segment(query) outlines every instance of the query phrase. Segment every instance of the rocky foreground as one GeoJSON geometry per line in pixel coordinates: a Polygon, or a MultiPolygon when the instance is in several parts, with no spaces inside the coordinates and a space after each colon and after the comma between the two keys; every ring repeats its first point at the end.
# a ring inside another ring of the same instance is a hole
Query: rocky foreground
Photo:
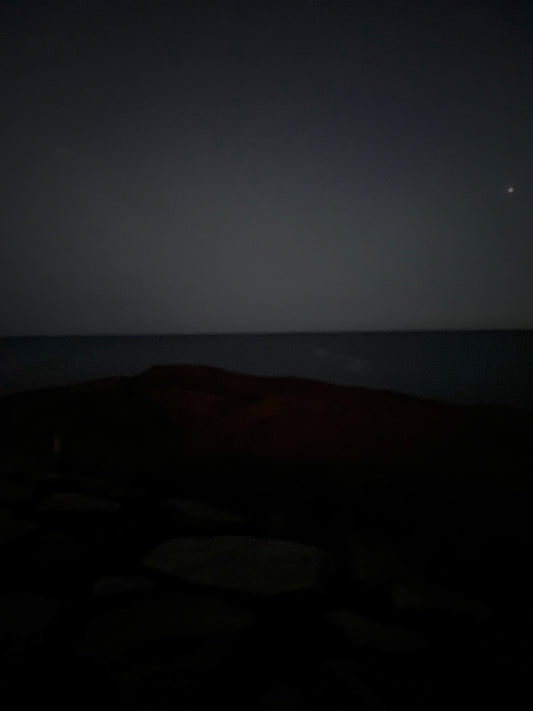
{"type": "Polygon", "coordinates": [[[289,378],[260,378],[195,366],[157,367],[139,375],[0,398],[0,692],[18,709],[48,702],[55,708],[205,709],[225,703],[235,709],[447,709],[459,706],[481,707],[490,702],[511,708],[531,707],[533,592],[530,571],[533,548],[533,414],[505,409],[456,407],[395,394],[289,378]]]}

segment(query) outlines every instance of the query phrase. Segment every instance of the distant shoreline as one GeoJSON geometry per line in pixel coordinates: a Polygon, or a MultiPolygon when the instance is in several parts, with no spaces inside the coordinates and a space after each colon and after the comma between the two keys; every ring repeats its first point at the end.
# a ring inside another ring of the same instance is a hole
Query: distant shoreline
{"type": "Polygon", "coordinates": [[[533,333],[533,327],[508,328],[462,328],[412,329],[376,329],[317,331],[265,331],[243,332],[183,332],[125,333],[88,333],[74,334],[70,333],[62,334],[28,334],[0,335],[0,340],[6,339],[55,338],[115,338],[202,337],[248,337],[263,336],[267,337],[278,336],[329,336],[355,334],[368,335],[393,335],[475,333],[533,333]]]}
{"type": "Polygon", "coordinates": [[[45,336],[13,337],[0,339],[0,395],[90,381],[98,378],[132,376],[158,363],[191,363],[265,377],[301,377],[341,385],[383,390],[454,404],[491,405],[533,410],[533,331],[472,331],[311,333],[181,335],[45,336]]]}

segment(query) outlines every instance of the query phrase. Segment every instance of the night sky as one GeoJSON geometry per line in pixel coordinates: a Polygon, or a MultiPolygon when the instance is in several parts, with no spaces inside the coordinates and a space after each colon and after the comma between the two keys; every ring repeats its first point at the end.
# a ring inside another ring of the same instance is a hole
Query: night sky
{"type": "Polygon", "coordinates": [[[0,335],[196,333],[450,329],[533,328],[533,3],[509,0],[465,2],[294,0],[222,0],[39,2],[0,0],[1,181],[0,222],[0,335]]]}

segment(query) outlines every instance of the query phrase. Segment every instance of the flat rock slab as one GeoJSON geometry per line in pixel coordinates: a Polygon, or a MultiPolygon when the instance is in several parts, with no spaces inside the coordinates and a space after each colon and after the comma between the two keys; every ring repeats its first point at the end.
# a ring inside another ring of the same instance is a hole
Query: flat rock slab
{"type": "Polygon", "coordinates": [[[92,594],[97,597],[125,595],[129,594],[144,593],[151,591],[155,588],[155,583],[151,580],[147,578],[140,578],[119,577],[107,576],[94,581],[92,588],[92,594]]]}
{"type": "Polygon", "coordinates": [[[389,626],[377,621],[366,618],[351,610],[345,609],[330,612],[326,614],[326,620],[332,624],[348,639],[358,646],[369,646],[379,651],[386,652],[404,652],[421,650],[428,647],[427,641],[417,631],[389,626]]]}
{"type": "Polygon", "coordinates": [[[36,510],[42,512],[56,512],[60,513],[67,512],[83,513],[87,512],[91,513],[106,513],[119,511],[122,507],[120,503],[77,493],[67,492],[57,492],[45,498],[36,506],[36,510]]]}
{"type": "Polygon", "coordinates": [[[40,528],[38,523],[11,515],[8,511],[2,510],[0,513],[0,544],[8,542],[25,536],[40,528]]]}
{"type": "Polygon", "coordinates": [[[165,499],[160,502],[160,506],[164,510],[172,512],[185,522],[196,524],[237,525],[242,525],[247,523],[248,519],[243,515],[230,510],[207,503],[183,499],[165,499]]]}
{"type": "Polygon", "coordinates": [[[35,490],[35,486],[27,482],[15,481],[0,481],[0,502],[10,504],[25,503],[29,501],[34,494],[35,490]]]}
{"type": "Polygon", "coordinates": [[[190,582],[262,595],[274,595],[287,592],[311,589],[319,582],[323,561],[323,551],[316,547],[288,541],[239,536],[202,537],[170,539],[153,550],[143,558],[143,565],[190,582]]]}
{"type": "Polygon", "coordinates": [[[120,660],[144,646],[171,639],[176,639],[177,651],[181,649],[183,642],[238,632],[251,627],[255,622],[254,614],[210,597],[169,594],[143,601],[93,617],[88,623],[85,640],[80,649],[80,654],[92,656],[97,662],[110,663],[120,660]]]}
{"type": "Polygon", "coordinates": [[[393,602],[400,610],[447,612],[470,616],[482,622],[492,616],[492,611],[490,607],[481,601],[471,599],[457,592],[437,587],[413,583],[405,585],[395,585],[393,589],[393,602]]]}
{"type": "Polygon", "coordinates": [[[7,655],[24,653],[30,645],[40,642],[53,619],[62,607],[61,601],[24,594],[0,597],[0,652],[2,656],[7,655]]]}

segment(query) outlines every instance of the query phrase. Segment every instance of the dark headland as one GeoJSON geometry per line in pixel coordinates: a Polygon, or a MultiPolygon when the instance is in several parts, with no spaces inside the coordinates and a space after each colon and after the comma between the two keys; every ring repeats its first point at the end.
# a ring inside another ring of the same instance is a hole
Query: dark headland
{"type": "Polygon", "coordinates": [[[480,708],[490,701],[514,708],[533,697],[529,684],[533,669],[533,585],[529,576],[533,551],[533,413],[501,407],[451,405],[399,394],[296,378],[265,378],[194,365],[156,366],[140,374],[0,397],[0,643],[2,692],[17,694],[18,707],[48,701],[56,708],[206,709],[223,703],[234,709],[419,709],[480,708]]]}

